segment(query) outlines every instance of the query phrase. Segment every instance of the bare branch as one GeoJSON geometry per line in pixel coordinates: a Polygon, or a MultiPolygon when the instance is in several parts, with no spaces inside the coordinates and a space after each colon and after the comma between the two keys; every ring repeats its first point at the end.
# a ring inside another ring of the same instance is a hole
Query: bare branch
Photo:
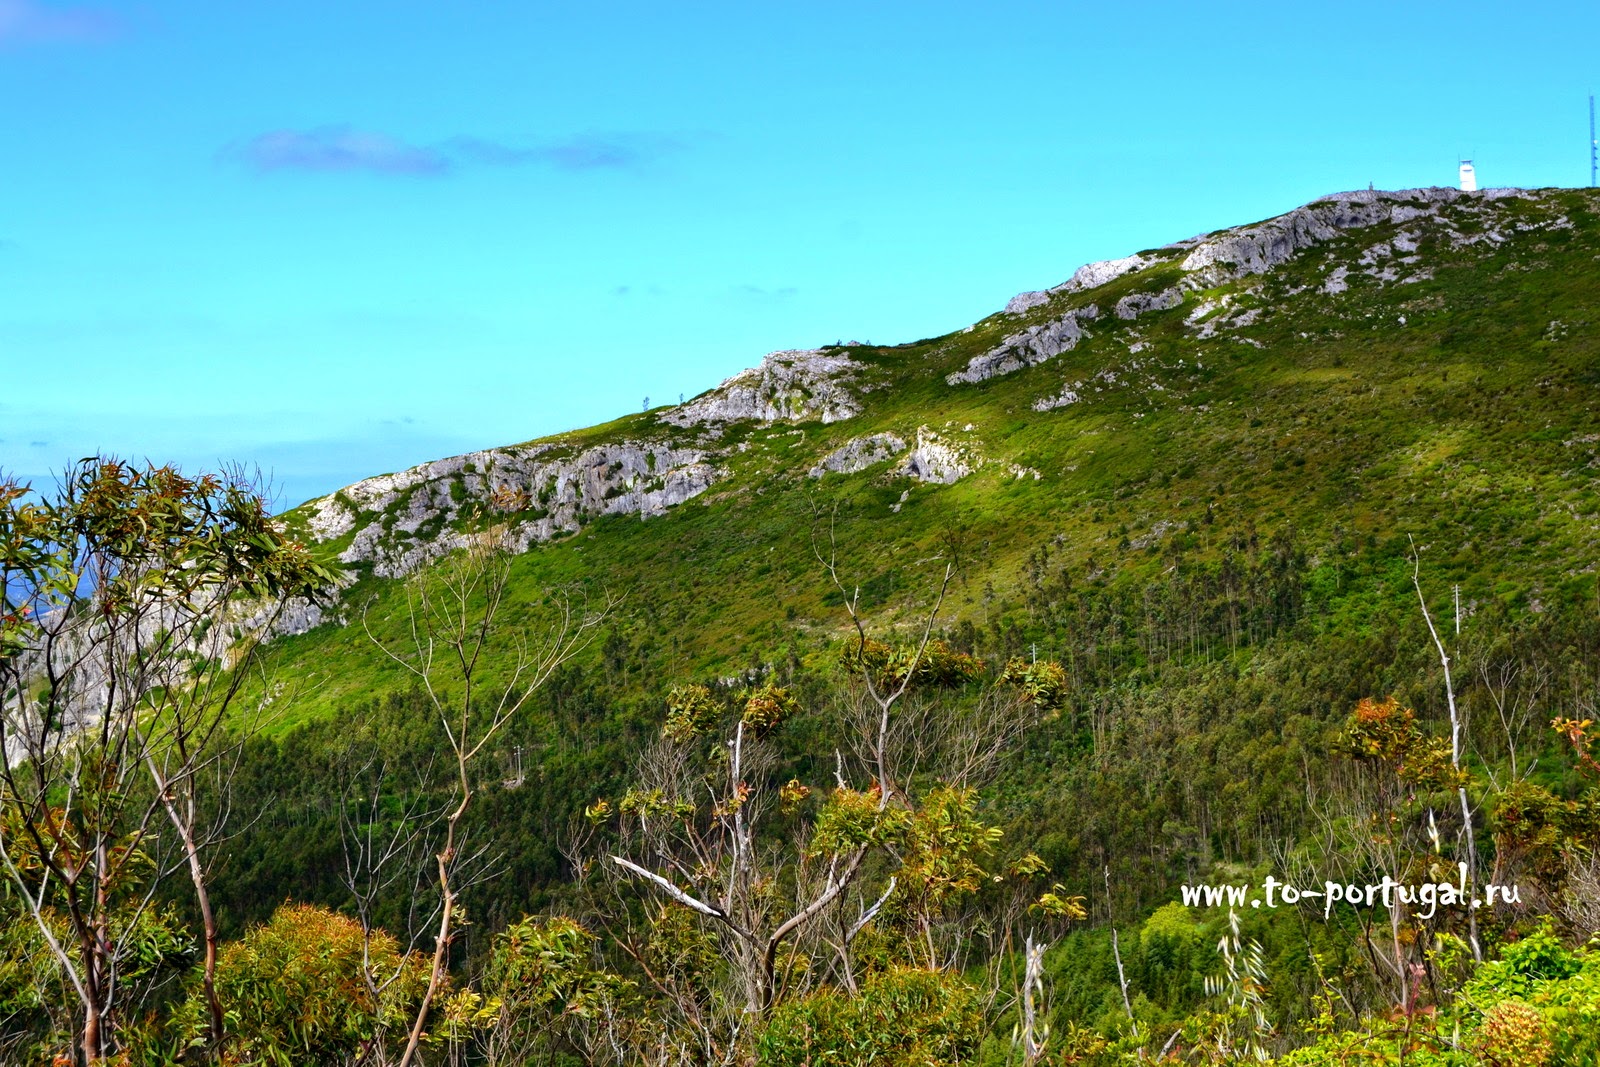
{"type": "Polygon", "coordinates": [[[695,911],[729,925],[743,936],[750,936],[729,924],[727,915],[719,909],[703,902],[684,892],[663,877],[619,856],[611,855],[612,861],[627,870],[654,883],[676,901],[695,911]]]}

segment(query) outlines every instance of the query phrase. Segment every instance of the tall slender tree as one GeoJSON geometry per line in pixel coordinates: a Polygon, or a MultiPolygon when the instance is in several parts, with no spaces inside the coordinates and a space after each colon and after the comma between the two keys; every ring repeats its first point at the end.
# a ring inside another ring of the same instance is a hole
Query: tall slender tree
{"type": "MultiPolygon", "coordinates": [[[[374,644],[416,681],[436,715],[447,742],[452,784],[434,864],[439,907],[428,986],[411,1026],[399,1064],[405,1067],[416,1061],[429,1014],[447,976],[451,944],[459,923],[464,870],[472,855],[463,849],[463,820],[475,795],[477,759],[557,668],[587,646],[612,605],[591,611],[561,595],[550,598],[551,614],[527,628],[512,625],[508,616],[512,561],[504,526],[491,526],[474,534],[464,548],[409,581],[403,638],[386,640],[364,619],[367,634],[374,644]]],[[[509,494],[498,504],[515,504],[509,494]]]]}
{"type": "Polygon", "coordinates": [[[70,468],[53,494],[39,495],[13,480],[0,480],[0,752],[0,868],[35,923],[78,1002],[77,1047],[91,1065],[115,1053],[135,941],[129,936],[149,914],[161,879],[186,870],[195,890],[207,942],[203,980],[215,1042],[224,1022],[214,989],[216,928],[202,853],[211,836],[198,795],[218,759],[217,740],[259,644],[289,597],[312,595],[336,578],[269,515],[257,482],[239,473],[187,476],[175,469],[91,457],[70,468]]]}

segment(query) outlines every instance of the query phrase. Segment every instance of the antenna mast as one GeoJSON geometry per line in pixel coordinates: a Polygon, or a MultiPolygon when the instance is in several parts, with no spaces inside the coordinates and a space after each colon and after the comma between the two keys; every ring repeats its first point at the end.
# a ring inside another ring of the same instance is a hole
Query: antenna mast
{"type": "Polygon", "coordinates": [[[1589,99],[1589,108],[1591,143],[1591,187],[1596,187],[1597,166],[1600,162],[1600,143],[1596,139],[1595,102],[1595,94],[1591,93],[1589,99]]]}

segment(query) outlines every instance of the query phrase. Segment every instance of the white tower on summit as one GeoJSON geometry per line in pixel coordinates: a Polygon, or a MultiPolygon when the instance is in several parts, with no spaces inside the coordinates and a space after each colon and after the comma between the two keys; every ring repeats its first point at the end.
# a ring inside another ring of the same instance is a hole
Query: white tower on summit
{"type": "Polygon", "coordinates": [[[1460,161],[1460,191],[1469,192],[1476,191],[1477,187],[1474,166],[1470,159],[1460,161]]]}

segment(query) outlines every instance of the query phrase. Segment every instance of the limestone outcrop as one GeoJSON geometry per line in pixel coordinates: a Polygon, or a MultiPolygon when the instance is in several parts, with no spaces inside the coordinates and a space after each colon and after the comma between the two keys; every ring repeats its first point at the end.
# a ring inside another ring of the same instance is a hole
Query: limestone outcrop
{"type": "Polygon", "coordinates": [[[1189,289],[1205,289],[1233,279],[1264,272],[1286,262],[1299,252],[1336,238],[1342,232],[1387,223],[1403,225],[1419,218],[1438,218],[1441,207],[1466,199],[1469,205],[1482,207],[1496,200],[1529,195],[1518,189],[1492,189],[1470,194],[1451,188],[1426,188],[1395,191],[1362,190],[1331,195],[1259,224],[1222,231],[1197,239],[1180,265],[1188,275],[1182,284],[1189,289]]]}
{"type": "Polygon", "coordinates": [[[705,426],[716,428],[727,423],[750,420],[766,423],[813,421],[832,423],[860,414],[860,402],[853,388],[861,366],[838,350],[784,350],[767,355],[759,366],[740,372],[709,392],[660,415],[661,421],[680,427],[705,426]]]}
{"type": "MultiPolygon", "coordinates": [[[[1506,239],[1494,220],[1495,202],[1512,198],[1535,198],[1538,194],[1518,189],[1489,189],[1467,194],[1455,188],[1422,188],[1393,191],[1365,190],[1333,194],[1264,222],[1201,235],[1150,252],[1084,265],[1066,282],[1050,289],[1020,293],[1006,305],[1005,314],[1020,315],[1049,303],[1057,294],[1088,292],[1131,273],[1175,261],[1185,274],[1178,284],[1152,293],[1136,293],[1118,298],[1112,310],[1119,320],[1132,320],[1146,313],[1180,306],[1185,293],[1204,290],[1248,276],[1264,274],[1305,251],[1350,231],[1386,224],[1407,227],[1391,239],[1373,246],[1361,257],[1360,271],[1382,283],[1408,283],[1432,276],[1427,268],[1413,268],[1421,230],[1414,223],[1438,225],[1453,249],[1486,241],[1497,244],[1506,239]],[[1458,228],[1446,206],[1484,218],[1484,227],[1458,228]]],[[[946,380],[951,385],[975,383],[1031,366],[1071,349],[1084,335],[1081,322],[1097,314],[1092,305],[1013,334],[946,380]]],[[[1201,339],[1247,324],[1241,318],[1207,318],[1202,314],[1189,319],[1201,339]]],[[[1348,290],[1351,267],[1339,266],[1320,285],[1321,292],[1335,296],[1348,290]]],[[[1515,228],[1571,225],[1563,218],[1547,224],[1515,223],[1515,228]]],[[[1217,306],[1208,302],[1202,307],[1207,313],[1217,306]]]]}
{"type": "Polygon", "coordinates": [[[808,471],[809,477],[819,478],[828,473],[853,473],[886,461],[906,450],[906,442],[893,433],[879,433],[853,439],[827,455],[808,471]]]}
{"type": "Polygon", "coordinates": [[[1071,309],[1056,319],[1030,327],[1007,336],[994,349],[972,359],[964,370],[947,375],[946,382],[951,385],[979,382],[1044,362],[1071,349],[1087,335],[1080,322],[1099,317],[1099,308],[1091,303],[1087,307],[1071,309]]]}
{"type": "Polygon", "coordinates": [[[1071,405],[1077,402],[1082,398],[1076,389],[1069,385],[1063,387],[1060,392],[1054,395],[1035,400],[1031,406],[1034,411],[1042,413],[1071,405]]]}
{"type": "Polygon", "coordinates": [[[469,503],[495,499],[507,508],[510,544],[516,550],[578,530],[586,520],[604,514],[635,514],[647,519],[703,493],[720,474],[706,451],[659,442],[623,441],[569,452],[554,445],[479,451],[364,480],[312,504],[308,525],[315,540],[328,541],[356,531],[339,558],[343,563],[367,563],[378,576],[398,577],[467,543],[467,535],[460,527],[469,503]]]}
{"type": "Polygon", "coordinates": [[[1067,281],[1050,289],[1020,293],[1011,299],[1004,310],[1008,314],[1020,314],[1031,308],[1048,302],[1051,297],[1057,294],[1078,292],[1099,287],[1124,275],[1161,262],[1159,258],[1136,254],[1131,256],[1086,264],[1078,268],[1067,281]]]}
{"type": "Polygon", "coordinates": [[[1132,320],[1147,312],[1164,310],[1179,306],[1183,303],[1183,294],[1177,287],[1171,287],[1155,293],[1134,293],[1117,300],[1114,310],[1117,317],[1123,320],[1132,320]]]}
{"type": "Polygon", "coordinates": [[[951,484],[970,473],[982,460],[967,449],[948,442],[924,426],[918,428],[916,443],[895,468],[894,474],[925,482],[939,484],[951,484]]]}

